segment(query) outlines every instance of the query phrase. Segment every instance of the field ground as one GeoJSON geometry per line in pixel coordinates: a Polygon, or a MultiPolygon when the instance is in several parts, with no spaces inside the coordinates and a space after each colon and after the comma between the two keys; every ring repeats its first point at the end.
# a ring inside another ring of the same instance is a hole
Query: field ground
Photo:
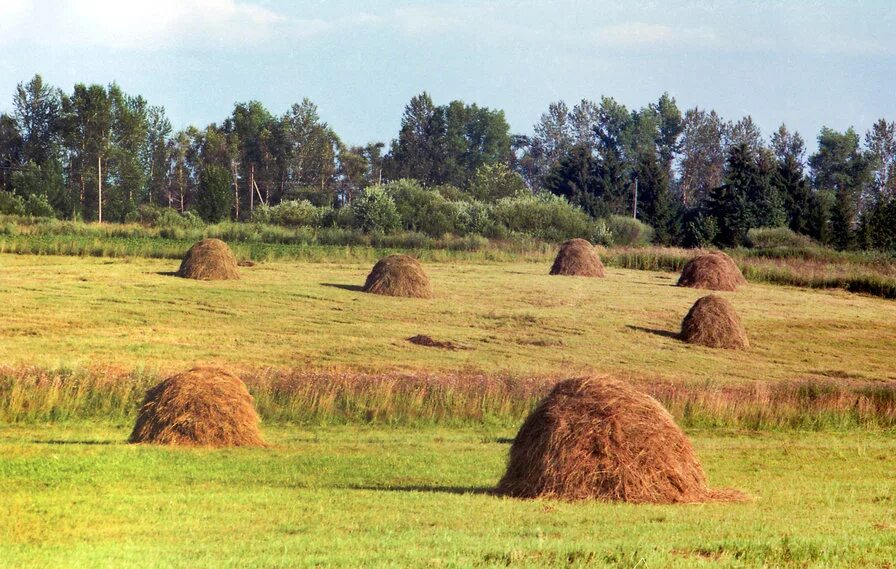
{"type": "Polygon", "coordinates": [[[266,428],[270,449],[213,451],[143,447],[123,444],[128,430],[94,426],[0,427],[0,566],[21,568],[126,566],[199,568],[353,566],[463,567],[490,566],[533,567],[891,567],[896,555],[896,472],[893,468],[896,440],[882,434],[697,432],[690,433],[713,486],[741,488],[753,497],[749,503],[661,506],[512,500],[488,494],[501,475],[511,430],[464,429],[266,428]]]}
{"type": "Polygon", "coordinates": [[[93,567],[227,568],[344,566],[473,567],[858,567],[893,569],[896,558],[896,351],[896,302],[864,295],[751,283],[736,293],[726,293],[742,316],[753,346],[747,352],[717,351],[685,345],[674,337],[686,311],[705,291],[676,288],[674,273],[609,268],[606,280],[549,277],[546,262],[433,262],[426,265],[437,294],[434,300],[387,299],[358,291],[371,264],[271,261],[244,268],[240,282],[203,283],[175,278],[176,260],[0,255],[0,365],[0,512],[0,568],[93,567]],[[753,497],[749,502],[670,506],[511,500],[489,494],[501,475],[514,431],[550,380],[593,371],[615,375],[666,394],[659,397],[688,430],[713,486],[738,488],[753,497]],[[205,363],[226,365],[244,374],[256,398],[270,448],[222,450],[157,448],[124,444],[142,392],[161,375],[205,363]],[[405,339],[418,333],[453,342],[465,349],[450,351],[412,345],[405,339]]]}
{"type": "Polygon", "coordinates": [[[397,299],[364,294],[358,290],[370,268],[368,264],[269,262],[242,269],[243,280],[211,283],[185,280],[170,276],[179,264],[170,260],[16,256],[0,257],[0,305],[11,308],[0,322],[0,361],[9,366],[67,367],[114,366],[174,371],[202,363],[226,364],[241,369],[347,368],[361,370],[470,370],[494,373],[558,375],[596,371],[632,377],[700,381],[811,379],[822,378],[877,380],[896,380],[896,302],[833,290],[811,290],[751,283],[736,293],[725,293],[741,312],[753,346],[748,352],[717,351],[685,345],[673,337],[690,305],[707,291],[677,288],[674,273],[610,269],[607,279],[558,278],[546,275],[548,267],[539,263],[432,263],[427,265],[437,296],[434,300],[397,299]],[[418,333],[454,342],[467,349],[448,351],[411,345],[405,339],[418,333]]]}

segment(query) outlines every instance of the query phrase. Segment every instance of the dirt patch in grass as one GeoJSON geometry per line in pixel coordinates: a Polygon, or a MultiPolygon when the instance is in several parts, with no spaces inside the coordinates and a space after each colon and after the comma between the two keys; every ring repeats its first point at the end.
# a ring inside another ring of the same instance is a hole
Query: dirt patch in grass
{"type": "Polygon", "coordinates": [[[450,341],[441,340],[437,340],[427,335],[420,334],[407,338],[407,341],[418,346],[429,347],[453,351],[460,350],[469,348],[450,341]]]}

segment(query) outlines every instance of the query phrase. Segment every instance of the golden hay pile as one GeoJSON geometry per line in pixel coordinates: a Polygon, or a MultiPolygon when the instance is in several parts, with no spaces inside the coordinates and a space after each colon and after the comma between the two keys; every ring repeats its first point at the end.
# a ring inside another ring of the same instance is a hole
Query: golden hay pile
{"type": "Polygon", "coordinates": [[[195,446],[229,447],[234,446],[264,446],[259,427],[259,418],[254,408],[253,399],[243,383],[238,377],[220,368],[208,367],[199,367],[186,372],[170,377],[148,391],[140,409],[136,423],[129,442],[195,446]]]}
{"type": "Polygon", "coordinates": [[[702,345],[713,348],[744,349],[749,347],[748,337],[739,316],[730,302],[726,299],[717,295],[708,295],[696,301],[682,322],[681,337],[685,342],[702,345]]]}
{"type": "Polygon", "coordinates": [[[400,253],[385,257],[377,262],[368,276],[364,285],[363,290],[370,293],[391,296],[421,298],[431,298],[433,294],[429,279],[418,259],[400,253]]]}
{"type": "Polygon", "coordinates": [[[562,244],[550,271],[550,275],[605,277],[605,269],[593,246],[586,240],[577,238],[566,241],[562,244]]]}
{"type": "Polygon", "coordinates": [[[705,476],[689,441],[666,410],[655,400],[626,384],[607,378],[594,377],[567,380],[557,384],[526,420],[512,444],[507,470],[498,487],[498,493],[521,498],[550,498],[566,500],[583,500],[588,499],[642,503],[675,503],[735,499],[740,495],[732,491],[714,491],[707,488],[705,476]]]}
{"type": "Polygon", "coordinates": [[[177,273],[179,277],[201,280],[234,280],[239,279],[239,272],[236,258],[227,244],[219,239],[205,239],[194,244],[185,255],[177,273]]]}
{"type": "Polygon", "coordinates": [[[739,285],[746,284],[746,280],[736,263],[726,254],[722,252],[710,252],[697,255],[684,266],[682,273],[678,282],[678,286],[723,291],[736,291],[739,285]]]}

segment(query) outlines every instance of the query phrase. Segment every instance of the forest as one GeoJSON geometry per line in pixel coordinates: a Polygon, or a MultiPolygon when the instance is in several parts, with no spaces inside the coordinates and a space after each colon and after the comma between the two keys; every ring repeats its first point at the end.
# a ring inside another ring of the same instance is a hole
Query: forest
{"type": "Polygon", "coordinates": [[[817,149],[810,155],[804,137],[782,125],[767,137],[749,116],[728,121],[709,108],[681,109],[671,95],[663,94],[653,103],[634,110],[608,96],[569,105],[562,101],[551,103],[528,134],[514,134],[501,110],[455,101],[438,105],[425,91],[407,102],[395,139],[358,146],[346,144],[319,114],[316,104],[305,98],[278,115],[257,101],[239,102],[222,122],[175,131],[163,108],[116,86],[76,84],[69,93],[36,76],[17,85],[9,113],[0,114],[0,214],[111,222],[142,222],[174,219],[182,223],[233,220],[291,226],[340,227],[379,233],[414,231],[437,237],[449,234],[504,238],[516,232],[550,240],[581,236],[600,242],[733,247],[748,244],[750,229],[777,228],[788,235],[841,249],[896,250],[896,122],[880,118],[867,133],[823,127],[817,135],[817,149]]]}

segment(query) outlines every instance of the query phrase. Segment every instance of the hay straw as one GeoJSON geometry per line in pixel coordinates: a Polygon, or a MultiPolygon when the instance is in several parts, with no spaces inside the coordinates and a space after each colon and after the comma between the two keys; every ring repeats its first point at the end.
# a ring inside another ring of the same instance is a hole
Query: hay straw
{"type": "Polygon", "coordinates": [[[259,419],[254,407],[254,401],[242,381],[236,376],[220,368],[208,367],[199,367],[166,379],[148,391],[141,406],[136,423],[129,442],[192,446],[228,447],[233,446],[260,446],[265,445],[258,427],[259,419]]]}
{"type": "Polygon", "coordinates": [[[642,503],[680,503],[735,499],[741,496],[737,492],[709,490],[705,476],[689,441],[666,410],[654,399],[621,382],[607,378],[593,377],[567,380],[557,384],[526,420],[512,444],[507,470],[498,487],[498,493],[519,498],[552,498],[566,500],[594,500],[642,503]]]}
{"type": "Polygon", "coordinates": [[[735,262],[726,254],[722,252],[710,252],[697,255],[684,266],[677,286],[723,291],[736,291],[739,285],[746,284],[746,280],[735,262]]]}
{"type": "Polygon", "coordinates": [[[219,239],[204,239],[194,244],[185,255],[177,273],[179,277],[201,280],[239,280],[239,273],[236,258],[227,244],[219,239]]]}
{"type": "Polygon", "coordinates": [[[382,295],[402,297],[421,298],[431,298],[433,295],[429,279],[418,259],[400,253],[385,257],[377,262],[368,276],[363,288],[365,292],[382,295]]]}
{"type": "Polygon", "coordinates": [[[583,239],[571,239],[562,244],[550,271],[550,275],[597,277],[605,277],[605,268],[591,243],[583,239]]]}
{"type": "Polygon", "coordinates": [[[749,341],[745,330],[739,316],[731,303],[726,299],[717,295],[708,295],[697,300],[683,320],[681,331],[681,338],[686,342],[714,348],[739,349],[745,349],[749,347],[749,341]]]}

